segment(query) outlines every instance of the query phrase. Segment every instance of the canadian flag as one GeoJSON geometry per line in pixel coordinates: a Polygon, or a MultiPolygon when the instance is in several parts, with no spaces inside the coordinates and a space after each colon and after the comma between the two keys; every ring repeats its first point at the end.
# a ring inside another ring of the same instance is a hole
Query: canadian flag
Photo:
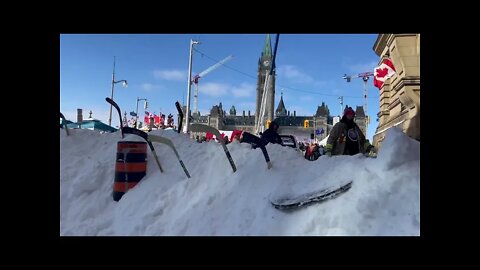
{"type": "Polygon", "coordinates": [[[159,123],[159,116],[156,114],[153,115],[154,121],[154,125],[158,125],[159,123]]]}
{"type": "Polygon", "coordinates": [[[395,67],[390,59],[384,59],[384,60],[381,65],[374,69],[374,84],[377,88],[381,89],[385,81],[386,80],[391,77],[396,73],[395,67]]]}

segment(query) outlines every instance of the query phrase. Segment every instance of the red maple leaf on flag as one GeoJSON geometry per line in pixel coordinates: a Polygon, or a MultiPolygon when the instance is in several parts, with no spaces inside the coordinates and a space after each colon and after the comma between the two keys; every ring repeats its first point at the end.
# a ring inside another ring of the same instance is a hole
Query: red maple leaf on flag
{"type": "Polygon", "coordinates": [[[378,68],[376,69],[377,75],[377,77],[381,78],[385,77],[388,73],[388,69],[386,67],[384,68],[378,68]]]}
{"type": "Polygon", "coordinates": [[[385,81],[396,73],[395,67],[394,66],[390,59],[384,59],[384,60],[380,66],[374,69],[375,73],[374,81],[374,85],[379,88],[379,91],[381,89],[385,81]]]}

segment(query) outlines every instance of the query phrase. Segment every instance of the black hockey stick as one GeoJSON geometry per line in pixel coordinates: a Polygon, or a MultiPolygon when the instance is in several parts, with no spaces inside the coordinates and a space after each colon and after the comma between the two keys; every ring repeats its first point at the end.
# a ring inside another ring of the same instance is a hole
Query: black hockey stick
{"type": "MultiPolygon", "coordinates": [[[[120,126],[122,125],[121,112],[120,108],[119,107],[116,102],[115,102],[111,99],[107,97],[106,96],[106,101],[112,105],[116,108],[118,113],[120,122],[120,126]]],[[[124,138],[123,129],[121,128],[120,127],[121,131],[122,138],[124,138]]]]}
{"type": "Polygon", "coordinates": [[[179,121],[177,133],[180,133],[181,131],[183,118],[184,118],[183,112],[178,101],[175,104],[176,107],[179,115],[180,115],[180,119],[179,121]]]}
{"type": "Polygon", "coordinates": [[[195,132],[209,132],[214,134],[222,146],[231,166],[233,170],[235,173],[237,169],[228,149],[225,144],[219,132],[216,128],[209,126],[201,124],[191,124],[190,127],[190,131],[195,132]]]}
{"type": "Polygon", "coordinates": [[[190,175],[184,164],[179,155],[172,141],[169,139],[161,136],[155,135],[150,134],[149,136],[148,134],[148,139],[153,142],[157,142],[162,143],[167,145],[173,150],[183,169],[188,178],[190,178],[190,175]]]}

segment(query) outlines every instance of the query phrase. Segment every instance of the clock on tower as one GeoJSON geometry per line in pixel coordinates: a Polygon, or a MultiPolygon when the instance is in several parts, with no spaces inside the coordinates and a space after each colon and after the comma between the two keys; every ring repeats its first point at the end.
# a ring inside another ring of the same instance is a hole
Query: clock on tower
{"type": "Polygon", "coordinates": [[[269,60],[265,60],[264,62],[263,60],[263,64],[265,67],[269,67],[270,63],[270,61],[269,60]]]}

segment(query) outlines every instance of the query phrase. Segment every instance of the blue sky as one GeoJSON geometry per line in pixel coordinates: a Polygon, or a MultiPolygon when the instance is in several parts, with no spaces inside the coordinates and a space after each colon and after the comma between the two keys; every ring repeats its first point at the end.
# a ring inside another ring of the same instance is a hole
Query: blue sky
{"type": "MultiPolygon", "coordinates": [[[[76,108],[82,108],[84,118],[88,117],[91,110],[93,117],[102,121],[108,123],[110,105],[105,101],[105,97],[110,97],[113,65],[113,58],[116,57],[115,80],[128,80],[128,88],[123,88],[120,83],[115,85],[114,98],[124,112],[135,111],[137,98],[148,98],[150,112],[176,115],[175,101],[187,105],[187,86],[190,40],[198,40],[201,44],[195,45],[192,64],[192,76],[201,72],[228,56],[233,54],[233,58],[220,67],[201,78],[199,84],[198,108],[202,115],[208,114],[212,106],[222,102],[224,110],[228,111],[234,104],[238,116],[244,110],[255,114],[255,101],[258,63],[265,41],[265,34],[61,34],[60,39],[60,110],[69,120],[76,121],[76,108]]],[[[280,34],[276,60],[277,73],[275,105],[276,110],[282,91],[286,109],[299,115],[313,115],[319,105],[325,102],[328,106],[332,115],[340,114],[339,96],[344,96],[344,104],[354,107],[364,105],[364,87],[362,79],[357,78],[348,83],[342,78],[344,74],[356,74],[373,70],[379,59],[372,49],[378,34],[280,34]]],[[[371,118],[367,136],[371,140],[378,124],[376,120],[379,109],[379,91],[374,85],[371,76],[367,86],[368,94],[367,112],[371,118]]],[[[118,116],[114,110],[112,116],[112,126],[119,126],[118,116]]],[[[139,102],[139,115],[143,116],[143,101],[139,102]]],[[[272,50],[275,44],[276,34],[271,34],[272,50]]],[[[192,84],[191,103],[192,112],[194,104],[192,84]]]]}

